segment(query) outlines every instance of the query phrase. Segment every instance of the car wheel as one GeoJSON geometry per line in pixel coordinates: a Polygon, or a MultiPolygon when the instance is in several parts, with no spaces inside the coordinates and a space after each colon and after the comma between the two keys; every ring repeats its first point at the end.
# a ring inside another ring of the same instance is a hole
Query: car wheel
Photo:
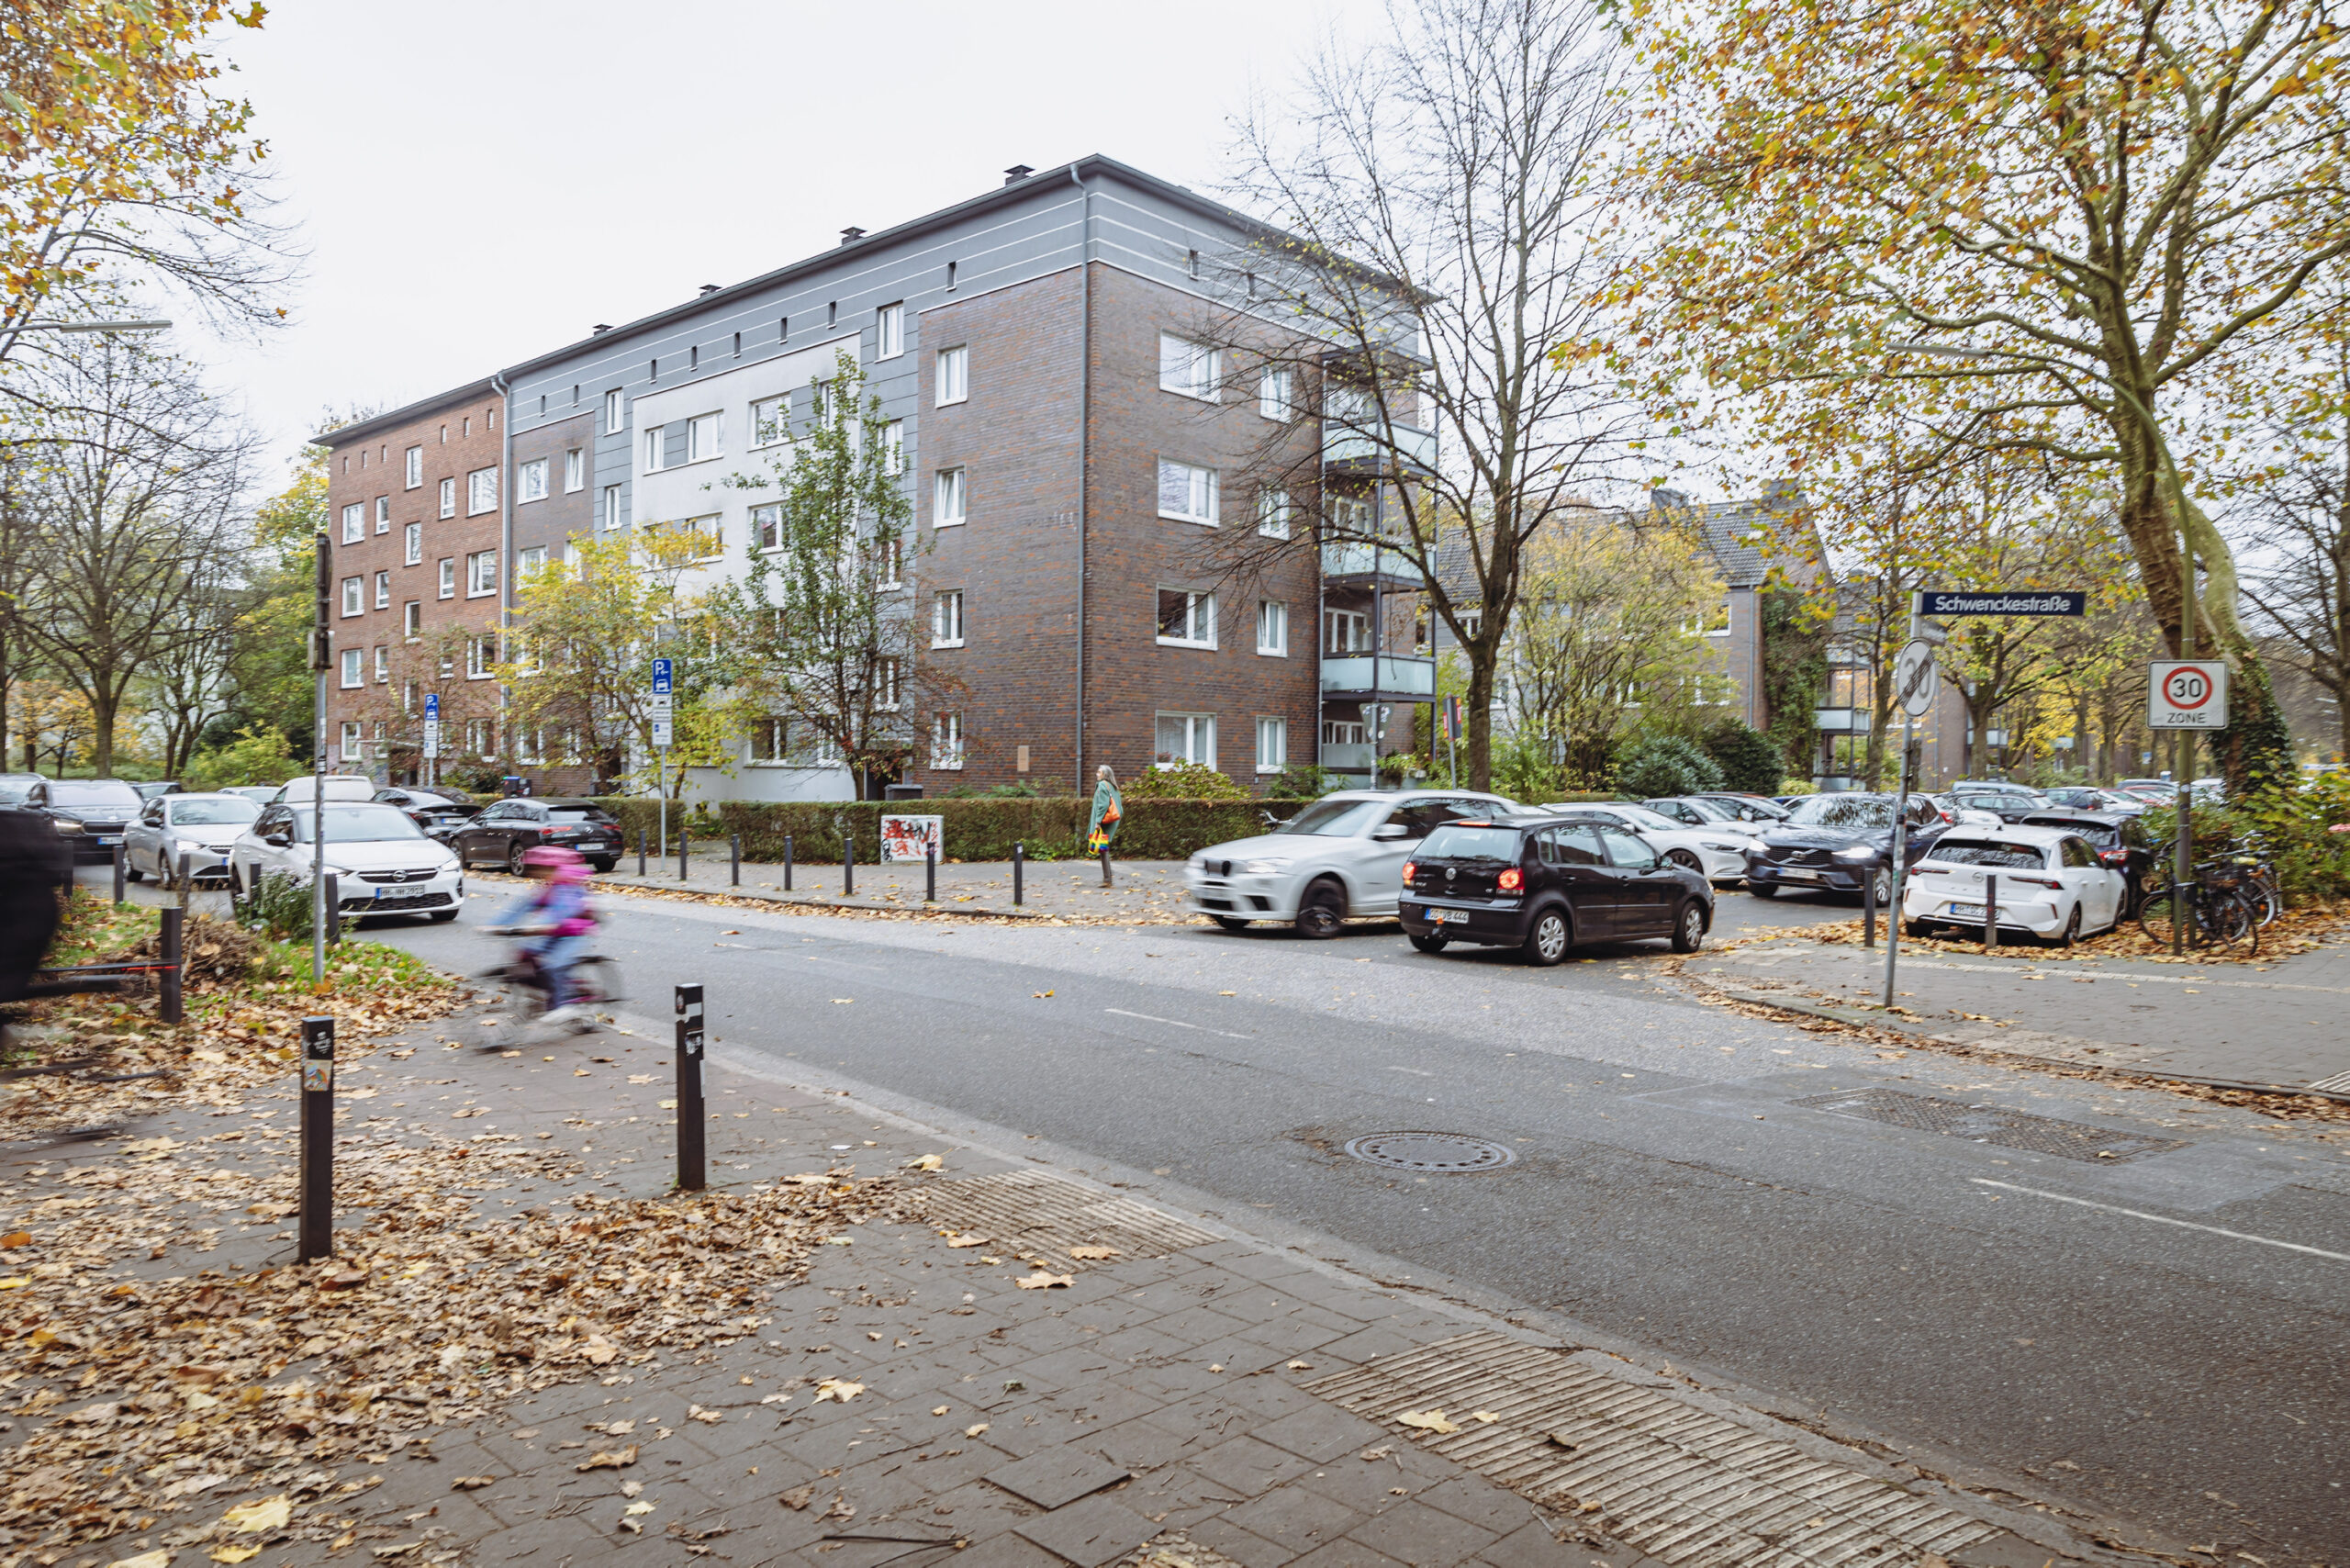
{"type": "Polygon", "coordinates": [[[1876,908],[1881,911],[1890,910],[1893,894],[1893,880],[1890,869],[1886,868],[1878,868],[1871,873],[1871,885],[1876,908]]]}
{"type": "Polygon", "coordinates": [[[1293,924],[1299,935],[1313,939],[1328,939],[1337,935],[1345,912],[1344,890],[1337,881],[1326,878],[1310,884],[1303,897],[1293,924]]]}
{"type": "Polygon", "coordinates": [[[506,868],[509,874],[520,877],[527,874],[524,860],[525,850],[518,841],[509,844],[506,860],[506,868]]]}
{"type": "Polygon", "coordinates": [[[1251,922],[1245,919],[1228,915],[1216,914],[1210,916],[1216,925],[1228,932],[1237,932],[1246,929],[1251,922]]]}
{"type": "Polygon", "coordinates": [[[600,873],[608,873],[613,870],[617,863],[616,857],[606,857],[590,860],[590,864],[594,871],[600,873]]]}
{"type": "Polygon", "coordinates": [[[1561,961],[1572,945],[1572,932],[1565,913],[1558,908],[1546,908],[1537,914],[1523,945],[1523,952],[1528,962],[1538,967],[1550,967],[1561,961]]]}
{"type": "Polygon", "coordinates": [[[1781,890],[1776,882],[1758,881],[1750,877],[1746,884],[1748,892],[1753,896],[1768,900],[1774,898],[1781,890]]]}
{"type": "Polygon", "coordinates": [[[1666,852],[1663,857],[1666,862],[1677,868],[1703,874],[1703,866],[1699,857],[1684,848],[1673,848],[1666,852]]]}
{"type": "Polygon", "coordinates": [[[125,876],[128,882],[138,883],[144,879],[145,873],[136,868],[128,856],[125,857],[125,876]]]}
{"type": "Polygon", "coordinates": [[[1695,953],[1703,946],[1706,934],[1705,912],[1697,900],[1685,901],[1676,919],[1671,943],[1673,951],[1682,954],[1695,953]]]}
{"type": "Polygon", "coordinates": [[[1445,934],[1433,932],[1426,935],[1407,935],[1413,947],[1419,952],[1432,954],[1443,952],[1450,940],[1445,934]]]}
{"type": "Polygon", "coordinates": [[[2076,901],[2072,910],[2065,925],[2058,939],[2060,945],[2068,949],[2074,946],[2080,937],[2083,919],[2081,904],[2076,901]]]}
{"type": "Polygon", "coordinates": [[[1934,928],[1932,923],[1922,919],[1910,919],[1904,924],[1904,931],[1911,937],[1922,940],[1930,936],[1934,928]]]}

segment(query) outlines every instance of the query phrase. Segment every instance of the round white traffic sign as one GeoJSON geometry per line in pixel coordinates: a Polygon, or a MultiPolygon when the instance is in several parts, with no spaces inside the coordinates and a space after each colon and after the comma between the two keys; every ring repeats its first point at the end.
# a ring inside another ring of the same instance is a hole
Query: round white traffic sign
{"type": "Polygon", "coordinates": [[[1932,645],[1921,640],[1913,640],[1904,646],[1898,657],[1895,673],[1895,689],[1898,704],[1913,718],[1923,715],[1932,703],[1937,689],[1937,670],[1932,645]]]}
{"type": "Polygon", "coordinates": [[[2218,660],[2203,661],[2157,660],[2150,665],[2148,690],[2148,722],[2154,730],[2216,730],[2227,727],[2226,662],[2218,660]]]}
{"type": "Polygon", "coordinates": [[[2182,710],[2195,710],[2203,707],[2210,700],[2213,691],[2213,684],[2201,670],[2191,667],[2176,668],[2165,677],[2163,688],[2163,700],[2168,706],[2182,710]]]}

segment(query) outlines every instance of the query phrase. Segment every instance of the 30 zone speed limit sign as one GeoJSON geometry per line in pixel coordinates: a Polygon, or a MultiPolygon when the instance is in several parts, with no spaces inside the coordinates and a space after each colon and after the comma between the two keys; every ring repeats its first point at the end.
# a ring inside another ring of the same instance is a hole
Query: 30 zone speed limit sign
{"type": "Polygon", "coordinates": [[[2148,724],[2153,731],[2221,730],[2227,725],[2227,672],[2224,661],[2192,661],[2161,660],[2150,665],[2148,724]]]}

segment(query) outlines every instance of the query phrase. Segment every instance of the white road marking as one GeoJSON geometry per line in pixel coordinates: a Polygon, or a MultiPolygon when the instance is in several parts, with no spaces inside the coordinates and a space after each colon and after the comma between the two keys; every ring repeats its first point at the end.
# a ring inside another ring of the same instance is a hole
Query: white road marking
{"type": "Polygon", "coordinates": [[[2303,1245],[2153,1214],[1984,1178],[1969,1179],[1975,1184],[2041,1197],[2132,1217],[2198,1230],[2350,1263],[2350,1255],[2303,1245]]]}
{"type": "Polygon", "coordinates": [[[1106,1013],[1173,1026],[1200,1031],[1237,1039],[1250,1039],[1250,1036],[1213,1029],[1182,1021],[1169,1019],[1112,1007],[1102,1010],[1106,1013]]]}
{"type": "Polygon", "coordinates": [[[1436,1076],[1433,1072],[1397,1066],[1389,1066],[1384,1070],[1403,1072],[1426,1077],[1432,1077],[1436,1076]]]}

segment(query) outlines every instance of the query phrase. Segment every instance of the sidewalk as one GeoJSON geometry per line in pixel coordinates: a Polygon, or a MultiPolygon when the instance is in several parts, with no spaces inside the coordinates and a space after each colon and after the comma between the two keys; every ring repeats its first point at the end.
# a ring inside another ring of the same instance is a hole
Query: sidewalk
{"type": "Polygon", "coordinates": [[[2020,946],[1964,957],[1946,950],[1899,954],[1895,1015],[1882,1011],[1885,950],[1787,940],[1697,957],[1683,972],[1742,1001],[1819,1008],[1829,1015],[2035,1059],[2288,1092],[2312,1088],[2350,1097],[2350,1034],[2342,1022],[2350,996],[2350,942],[2338,939],[2273,963],[2179,966],[2020,946]]]}
{"type": "MultiPolygon", "coordinates": [[[[754,1193],[811,1168],[892,1173],[928,1223],[849,1218],[800,1282],[774,1279],[748,1337],[650,1351],[631,1349],[497,1409],[464,1403],[462,1338],[440,1353],[441,1378],[377,1394],[411,1400],[431,1429],[328,1470],[278,1444],[218,1477],[189,1472],[183,1500],[73,1562],[153,1568],[241,1562],[414,1564],[719,1561],[832,1568],[1091,1568],[1120,1562],[1162,1568],[1745,1568],[2040,1567],[2051,1560],[2106,1558],[2046,1512],[2010,1511],[1602,1353],[1556,1346],[1421,1294],[1387,1289],[1012,1159],[954,1147],[846,1103],[713,1067],[710,1080],[711,1181],[754,1193]],[[298,1499],[291,1521],[266,1522],[274,1497],[298,1499]],[[944,1156],[935,1176],[902,1170],[926,1154],[944,1156]]],[[[341,1141],[352,1164],[512,1146],[538,1161],[453,1184],[442,1224],[593,1210],[609,1234],[626,1198],[666,1203],[674,1137],[667,1045],[610,1033],[550,1047],[477,1008],[345,1065],[341,1141]]],[[[254,1158],[277,1113],[191,1106],[136,1126],[138,1158],[184,1166],[190,1187],[254,1158]]],[[[137,1265],[143,1276],[235,1276],[292,1261],[286,1222],[237,1209],[214,1216],[201,1244],[137,1265]]],[[[123,1149],[83,1146],[41,1154],[25,1197],[47,1182],[96,1189],[123,1149]]],[[[437,1342],[429,1294],[411,1292],[421,1350],[437,1342]]],[[[688,1306],[692,1281],[670,1272],[663,1311],[688,1306]]],[[[121,1420],[110,1403],[60,1412],[58,1420],[121,1420]]],[[[28,1156],[0,1149],[0,1178],[26,1180],[28,1156]]],[[[415,1226],[414,1215],[349,1215],[345,1223],[415,1226]]],[[[122,1395],[84,1383],[63,1405],[122,1395]]]]}
{"type": "Polygon", "coordinates": [[[734,883],[724,841],[695,841],[689,849],[687,879],[680,880],[674,854],[666,862],[648,859],[644,877],[636,876],[636,857],[626,855],[612,872],[596,876],[596,883],[615,888],[685,889],[744,896],[813,907],[905,911],[934,907],[939,913],[1017,918],[1105,920],[1155,924],[1192,922],[1197,913],[1185,907],[1182,861],[1113,861],[1114,887],[1102,890],[1099,863],[1091,860],[1027,861],[1024,867],[1022,904],[1012,902],[1012,866],[1006,862],[942,863],[936,869],[937,903],[925,905],[925,867],[920,862],[855,866],[853,893],[845,893],[840,864],[797,864],[787,893],[782,865],[745,861],[734,883]]]}

